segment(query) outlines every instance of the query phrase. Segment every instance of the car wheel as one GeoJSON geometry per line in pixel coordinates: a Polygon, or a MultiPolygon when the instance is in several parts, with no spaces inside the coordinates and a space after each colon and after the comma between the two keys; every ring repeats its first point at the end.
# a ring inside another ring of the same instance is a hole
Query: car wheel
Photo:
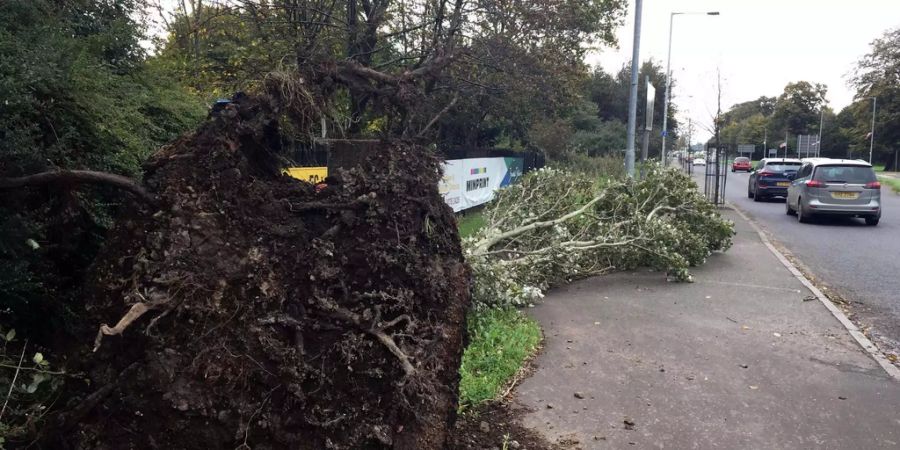
{"type": "Polygon", "coordinates": [[[809,223],[810,219],[804,211],[802,204],[802,199],[798,197],[798,203],[796,213],[798,220],[798,222],[803,223],[809,223]]]}
{"type": "Polygon", "coordinates": [[[748,185],[747,197],[752,199],[754,196],[753,192],[750,189],[748,185]]]}
{"type": "Polygon", "coordinates": [[[792,216],[793,215],[796,213],[790,206],[789,201],[787,198],[785,201],[785,209],[786,215],[792,216]]]}
{"type": "Polygon", "coordinates": [[[870,216],[865,218],[865,221],[868,226],[877,226],[879,222],[880,218],[881,217],[875,216],[870,216]]]}
{"type": "Polygon", "coordinates": [[[763,197],[763,196],[758,193],[758,187],[757,189],[754,193],[754,195],[753,197],[755,202],[759,202],[762,201],[763,197]]]}

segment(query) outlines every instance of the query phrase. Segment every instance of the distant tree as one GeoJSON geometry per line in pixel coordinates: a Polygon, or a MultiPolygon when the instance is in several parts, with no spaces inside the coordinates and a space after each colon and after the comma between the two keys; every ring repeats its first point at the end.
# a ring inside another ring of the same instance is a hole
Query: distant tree
{"type": "Polygon", "coordinates": [[[850,83],[856,90],[856,103],[848,107],[856,120],[856,124],[850,138],[857,146],[870,130],[872,109],[870,97],[877,97],[874,150],[876,159],[886,163],[887,169],[895,170],[900,151],[900,28],[885,31],[882,36],[871,43],[871,51],[858,62],[850,83]]]}
{"type": "Polygon", "coordinates": [[[818,131],[819,118],[820,112],[826,103],[825,96],[827,92],[827,86],[818,83],[814,84],[804,81],[800,81],[788,84],[776,101],[769,128],[773,135],[778,136],[786,131],[792,134],[809,134],[818,131]]]}
{"type": "MultiPolygon", "coordinates": [[[[630,87],[630,64],[625,64],[615,76],[611,76],[598,67],[594,69],[585,88],[587,97],[596,104],[598,117],[606,121],[616,121],[627,124],[627,116],[628,94],[630,87]]],[[[665,90],[665,72],[662,66],[651,60],[643,63],[640,68],[639,77],[637,115],[639,124],[643,125],[645,119],[646,97],[646,77],[650,77],[650,82],[656,88],[654,104],[653,121],[654,130],[651,134],[650,147],[650,155],[659,155],[659,149],[661,145],[661,131],[663,119],[663,109],[665,90]]],[[[669,115],[667,125],[670,143],[676,142],[679,135],[679,124],[676,117],[677,107],[673,96],[673,101],[669,105],[669,115]]],[[[676,81],[672,80],[671,85],[674,90],[676,81]]]]}

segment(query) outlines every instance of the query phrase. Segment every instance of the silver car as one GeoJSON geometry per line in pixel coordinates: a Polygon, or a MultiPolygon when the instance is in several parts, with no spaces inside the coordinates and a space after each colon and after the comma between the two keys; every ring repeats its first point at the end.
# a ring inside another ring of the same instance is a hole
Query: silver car
{"type": "Polygon", "coordinates": [[[799,222],[806,223],[815,216],[823,215],[860,217],[865,219],[867,225],[876,226],[881,218],[881,204],[880,185],[871,165],[865,161],[822,158],[809,158],[803,160],[802,165],[788,188],[786,204],[786,214],[797,215],[799,222]]]}

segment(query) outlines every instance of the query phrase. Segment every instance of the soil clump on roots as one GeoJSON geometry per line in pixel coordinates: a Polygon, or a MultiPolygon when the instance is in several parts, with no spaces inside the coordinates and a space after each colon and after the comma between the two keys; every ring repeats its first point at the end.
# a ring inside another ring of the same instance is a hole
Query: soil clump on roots
{"type": "Polygon", "coordinates": [[[193,449],[234,448],[275,449],[442,448],[447,445],[457,409],[458,367],[465,340],[465,315],[469,302],[469,273],[463,259],[453,216],[437,191],[439,160],[426,149],[409,143],[384,142],[358,167],[340,171],[324,191],[281,174],[276,154],[280,143],[277,107],[267,96],[240,98],[217,117],[158,152],[145,165],[144,187],[158,199],[159,210],[135,203],[119,219],[93,269],[85,322],[93,327],[80,357],[90,381],[51,422],[52,442],[72,448],[124,449],[128,448],[193,449]]]}

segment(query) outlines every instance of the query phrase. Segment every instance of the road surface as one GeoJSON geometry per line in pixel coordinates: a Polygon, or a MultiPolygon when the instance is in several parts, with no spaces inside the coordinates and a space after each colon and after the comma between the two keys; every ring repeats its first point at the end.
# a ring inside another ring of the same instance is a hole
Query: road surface
{"type": "MultiPolygon", "coordinates": [[[[786,216],[783,198],[756,202],[747,197],[748,173],[729,173],[726,188],[726,199],[757,221],[779,243],[800,260],[820,282],[853,304],[852,310],[859,325],[866,329],[884,351],[896,353],[900,348],[900,195],[893,193],[889,187],[882,187],[883,214],[879,226],[867,227],[862,219],[844,218],[817,218],[810,224],[800,224],[795,216],[786,216]]],[[[703,169],[698,167],[694,174],[702,191],[702,176],[697,175],[703,169]]]]}

